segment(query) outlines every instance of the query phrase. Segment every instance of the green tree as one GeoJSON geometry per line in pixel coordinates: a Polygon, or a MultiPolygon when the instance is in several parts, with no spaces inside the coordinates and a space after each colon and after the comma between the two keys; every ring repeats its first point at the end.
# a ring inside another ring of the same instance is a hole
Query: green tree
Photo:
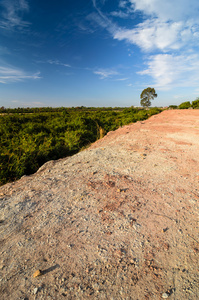
{"type": "Polygon", "coordinates": [[[192,101],[192,107],[195,108],[199,108],[199,96],[196,100],[192,101]]]}
{"type": "Polygon", "coordinates": [[[156,92],[154,88],[149,87],[145,89],[144,89],[141,94],[140,96],[141,100],[140,102],[141,106],[146,107],[152,106],[151,105],[151,100],[152,100],[157,97],[157,96],[156,92]]]}
{"type": "Polygon", "coordinates": [[[182,103],[177,107],[180,109],[187,109],[191,107],[191,103],[188,101],[182,103]]]}

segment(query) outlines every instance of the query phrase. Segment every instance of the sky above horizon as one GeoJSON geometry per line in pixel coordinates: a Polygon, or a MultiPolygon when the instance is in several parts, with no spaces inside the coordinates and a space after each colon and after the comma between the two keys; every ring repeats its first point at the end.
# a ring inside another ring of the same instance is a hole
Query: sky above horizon
{"type": "Polygon", "coordinates": [[[153,101],[152,106],[167,106],[173,104],[177,105],[185,101],[192,101],[199,97],[199,0],[75,0],[60,0],[56,1],[48,0],[0,0],[0,107],[42,107],[47,106],[58,107],[63,106],[68,107],[75,106],[116,107],[139,106],[141,91],[148,87],[154,87],[159,96],[153,101]]]}

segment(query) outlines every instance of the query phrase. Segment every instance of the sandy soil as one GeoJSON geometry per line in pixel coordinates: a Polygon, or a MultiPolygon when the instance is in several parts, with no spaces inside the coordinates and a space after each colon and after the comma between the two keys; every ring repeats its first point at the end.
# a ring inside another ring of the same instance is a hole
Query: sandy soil
{"type": "Polygon", "coordinates": [[[0,235],[1,239],[0,256],[0,299],[12,300],[17,299],[134,299],[161,299],[190,300],[199,298],[198,279],[198,211],[199,189],[199,110],[170,110],[154,116],[145,121],[126,126],[108,134],[89,148],[72,157],[46,163],[32,176],[24,176],[17,182],[5,185],[0,188],[0,235]],[[35,270],[41,270],[41,276],[33,277],[35,270]]]}

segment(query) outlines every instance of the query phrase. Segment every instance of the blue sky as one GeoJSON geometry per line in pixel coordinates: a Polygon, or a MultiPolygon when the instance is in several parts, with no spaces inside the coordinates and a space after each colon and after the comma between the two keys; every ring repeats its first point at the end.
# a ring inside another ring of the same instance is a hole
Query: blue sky
{"type": "Polygon", "coordinates": [[[10,107],[71,106],[140,106],[140,95],[143,89],[149,86],[155,88],[158,96],[153,102],[153,106],[162,106],[195,100],[199,95],[199,0],[78,0],[74,1],[70,0],[0,0],[0,106],[10,107]]]}

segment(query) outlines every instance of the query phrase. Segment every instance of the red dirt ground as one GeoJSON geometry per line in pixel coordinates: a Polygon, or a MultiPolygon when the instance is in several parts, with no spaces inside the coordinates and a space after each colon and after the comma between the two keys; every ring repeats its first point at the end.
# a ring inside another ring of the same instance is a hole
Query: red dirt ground
{"type": "Polygon", "coordinates": [[[198,283],[198,211],[199,189],[199,110],[168,110],[147,120],[126,126],[108,134],[89,148],[72,157],[46,163],[38,172],[30,176],[24,176],[19,181],[0,187],[0,216],[1,241],[0,260],[1,284],[0,299],[116,299],[172,299],[179,300],[199,298],[198,283]],[[39,268],[43,275],[34,278],[33,274],[39,268]]]}

